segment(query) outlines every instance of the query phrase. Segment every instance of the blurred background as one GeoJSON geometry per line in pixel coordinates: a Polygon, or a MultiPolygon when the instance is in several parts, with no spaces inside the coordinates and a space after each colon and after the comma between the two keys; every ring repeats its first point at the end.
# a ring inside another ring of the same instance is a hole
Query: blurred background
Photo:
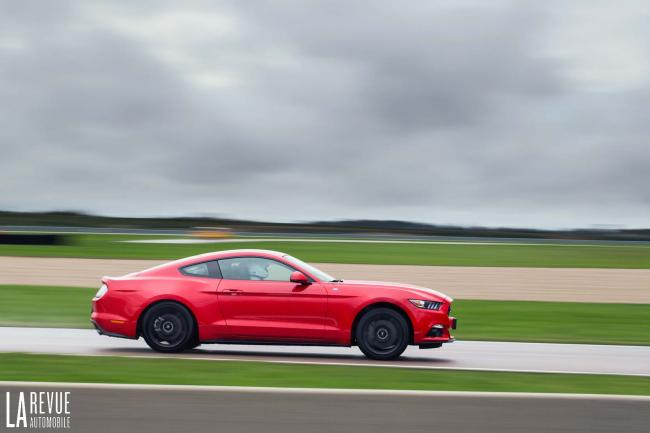
{"type": "MultiPolygon", "coordinates": [[[[56,380],[70,382],[169,383],[171,370],[176,384],[323,387],[650,395],[650,170],[650,5],[641,1],[438,1],[434,2],[230,1],[50,2],[0,2],[0,307],[0,380],[56,380]],[[276,370],[263,362],[356,363],[355,349],[328,354],[307,349],[231,351],[202,346],[193,356],[205,359],[244,359],[227,374],[159,363],[96,375],[97,369],[111,366],[70,356],[85,354],[119,356],[111,365],[140,361],[124,355],[145,355],[139,346],[127,347],[93,335],[88,317],[89,301],[104,275],[123,275],[165,261],[205,252],[237,248],[263,248],[287,252],[342,278],[399,281],[434,288],[454,296],[458,343],[435,351],[407,352],[405,374],[423,374],[423,381],[370,369],[366,380],[357,366],[319,372],[276,370]],[[332,373],[338,380],[313,382],[332,373]],[[54,377],[45,373],[66,364],[54,377]]],[[[496,431],[548,431],[544,411],[558,411],[556,431],[578,425],[586,431],[641,431],[647,420],[647,400],[625,408],[578,402],[564,413],[556,400],[539,410],[522,408],[508,426],[498,421],[510,403],[490,396],[474,401],[453,401],[462,421],[446,418],[444,426],[473,431],[491,414],[486,428],[496,431]]],[[[389,394],[389,401],[345,405],[366,415],[337,424],[339,428],[373,429],[372,414],[381,405],[414,411],[406,428],[427,430],[421,421],[430,411],[389,394]]],[[[291,425],[291,403],[276,414],[274,429],[291,425]]],[[[335,403],[306,401],[299,412],[307,415],[319,405],[341,411],[335,403]]],[[[251,414],[229,414],[235,427],[248,428],[251,414]]],[[[299,425],[306,431],[327,428],[306,415],[299,425]]],[[[173,400],[156,407],[150,418],[166,413],[173,400]]],[[[89,408],[84,422],[103,417],[89,408]]],[[[115,402],[114,413],[134,411],[115,402]]],[[[134,428],[126,416],[123,429],[134,428]]]]}

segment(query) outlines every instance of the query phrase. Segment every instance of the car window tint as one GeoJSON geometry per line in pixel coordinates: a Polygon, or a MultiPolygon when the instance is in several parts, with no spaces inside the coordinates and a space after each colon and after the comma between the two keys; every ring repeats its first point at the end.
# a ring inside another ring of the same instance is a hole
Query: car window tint
{"type": "Polygon", "coordinates": [[[290,281],[290,276],[294,269],[277,261],[269,259],[253,257],[243,257],[239,258],[235,258],[219,260],[219,264],[223,278],[233,280],[250,280],[273,281],[290,281]]]}
{"type": "Polygon", "coordinates": [[[205,261],[204,263],[201,263],[184,267],[182,270],[184,274],[195,276],[206,277],[210,276],[208,265],[205,261]]]}

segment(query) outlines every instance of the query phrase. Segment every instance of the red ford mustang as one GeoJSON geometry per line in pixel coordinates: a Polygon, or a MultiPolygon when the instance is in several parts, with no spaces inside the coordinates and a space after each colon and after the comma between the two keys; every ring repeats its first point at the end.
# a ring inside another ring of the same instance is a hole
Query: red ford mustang
{"type": "Polygon", "coordinates": [[[454,340],[449,331],[456,328],[456,318],[450,317],[452,298],[433,290],[410,285],[365,281],[339,280],[308,264],[286,254],[264,250],[232,250],[205,254],[182,259],[118,278],[103,278],[101,287],[92,301],[92,322],[100,334],[135,339],[142,336],[152,349],[162,352],[178,352],[208,343],[358,346],[366,356],[375,359],[391,359],[399,357],[409,344],[425,348],[434,348],[454,340]]]}

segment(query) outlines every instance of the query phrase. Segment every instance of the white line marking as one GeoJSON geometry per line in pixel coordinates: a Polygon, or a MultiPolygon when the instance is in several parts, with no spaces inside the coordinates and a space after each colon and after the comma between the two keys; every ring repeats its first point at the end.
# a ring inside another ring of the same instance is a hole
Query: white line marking
{"type": "Polygon", "coordinates": [[[430,244],[453,245],[457,244],[468,245],[501,245],[524,246],[560,246],[583,247],[617,247],[650,248],[650,245],[592,244],[553,243],[517,242],[479,241],[426,241],[404,240],[380,240],[358,239],[325,239],[319,238],[315,239],[309,238],[229,238],[227,239],[166,239],[144,240],[119,240],[114,242],[129,243],[176,244],[188,243],[186,244],[197,244],[201,243],[210,244],[233,243],[264,242],[308,242],[331,243],[359,243],[382,244],[430,244]]]}
{"type": "Polygon", "coordinates": [[[395,390],[387,389],[361,389],[272,387],[222,386],[200,385],[135,384],[88,383],[66,382],[4,381],[0,381],[0,386],[31,387],[45,387],[49,388],[56,387],[86,389],[156,390],[177,391],[239,392],[256,393],[267,393],[320,394],[385,395],[410,396],[465,397],[484,397],[556,399],[607,400],[619,400],[650,401],[650,396],[633,395],[587,394],[565,393],[502,392],[460,391],[395,390]]]}

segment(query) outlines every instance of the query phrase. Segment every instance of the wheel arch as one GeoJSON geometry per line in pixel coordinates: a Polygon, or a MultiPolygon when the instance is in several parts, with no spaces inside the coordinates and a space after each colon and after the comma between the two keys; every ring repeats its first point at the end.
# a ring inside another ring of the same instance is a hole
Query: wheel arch
{"type": "Polygon", "coordinates": [[[385,301],[376,301],[364,306],[355,316],[350,331],[351,345],[356,345],[356,328],[361,317],[367,312],[376,308],[388,308],[393,310],[403,316],[406,321],[408,326],[409,342],[410,345],[414,344],[414,331],[412,319],[406,311],[398,305],[385,301]]]}

